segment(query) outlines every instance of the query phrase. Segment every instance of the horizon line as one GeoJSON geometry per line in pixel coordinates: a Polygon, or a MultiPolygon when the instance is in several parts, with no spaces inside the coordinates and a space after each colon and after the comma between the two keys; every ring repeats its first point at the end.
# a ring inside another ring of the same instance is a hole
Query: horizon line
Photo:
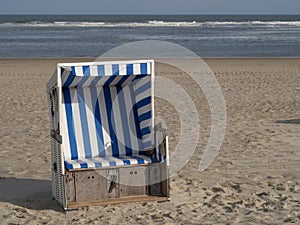
{"type": "Polygon", "coordinates": [[[214,13],[201,13],[197,14],[191,13],[168,13],[164,14],[154,13],[143,13],[145,14],[139,13],[140,14],[132,13],[133,14],[127,13],[122,14],[112,13],[104,13],[100,14],[86,13],[0,13],[0,16],[33,16],[31,15],[38,16],[89,16],[174,16],[178,15],[185,16],[300,16],[300,14],[286,13],[240,13],[242,14],[234,13],[218,13],[220,14],[214,13]]]}

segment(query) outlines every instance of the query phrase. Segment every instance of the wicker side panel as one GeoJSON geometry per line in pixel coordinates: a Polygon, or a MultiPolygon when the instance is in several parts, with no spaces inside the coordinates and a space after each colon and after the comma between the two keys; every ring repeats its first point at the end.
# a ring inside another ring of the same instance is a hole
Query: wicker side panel
{"type": "Polygon", "coordinates": [[[161,168],[160,163],[157,163],[149,165],[148,171],[149,173],[148,181],[149,195],[156,196],[161,196],[162,194],[162,190],[161,183],[162,179],[161,168]]]}
{"type": "MultiPolygon", "coordinates": [[[[57,200],[60,204],[64,205],[64,183],[62,173],[62,166],[61,155],[61,144],[58,143],[55,139],[51,137],[51,151],[52,161],[51,159],[52,167],[52,197],[57,200]]],[[[49,90],[48,94],[49,108],[51,126],[51,130],[59,130],[59,120],[58,99],[58,95],[57,88],[54,87],[53,89],[49,90]]]]}

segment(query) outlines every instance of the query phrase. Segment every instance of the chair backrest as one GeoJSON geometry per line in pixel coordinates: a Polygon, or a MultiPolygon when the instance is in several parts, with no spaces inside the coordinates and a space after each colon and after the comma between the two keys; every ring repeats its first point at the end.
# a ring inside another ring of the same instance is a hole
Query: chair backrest
{"type": "Polygon", "coordinates": [[[141,154],[152,146],[151,134],[153,123],[153,101],[152,97],[153,61],[145,61],[137,62],[102,63],[80,64],[71,65],[67,64],[61,64],[61,78],[62,94],[61,121],[60,125],[63,144],[62,144],[65,159],[79,159],[84,158],[126,155],[128,156],[141,154]]]}

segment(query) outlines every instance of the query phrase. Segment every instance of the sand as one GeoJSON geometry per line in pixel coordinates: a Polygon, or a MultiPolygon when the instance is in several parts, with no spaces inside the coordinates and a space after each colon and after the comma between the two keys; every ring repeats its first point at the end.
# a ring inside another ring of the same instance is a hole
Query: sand
{"type": "MultiPolygon", "coordinates": [[[[200,138],[194,155],[181,171],[171,177],[171,201],[162,203],[152,202],[92,207],[66,212],[51,199],[51,159],[48,110],[46,91],[46,83],[55,69],[57,62],[89,61],[89,59],[0,59],[0,216],[1,224],[210,224],[277,224],[300,223],[300,63],[300,59],[205,59],[221,86],[226,101],[227,117],[227,125],[225,138],[219,154],[211,166],[204,173],[198,170],[199,162],[208,139],[210,128],[210,112],[206,99],[191,80],[182,78],[181,71],[162,64],[157,65],[157,75],[172,79],[180,84],[192,98],[200,115],[201,127],[200,138]]],[[[179,138],[180,126],[178,115],[173,107],[165,101],[156,99],[156,114],[165,120],[169,130],[171,150],[175,148],[179,138]]]]}

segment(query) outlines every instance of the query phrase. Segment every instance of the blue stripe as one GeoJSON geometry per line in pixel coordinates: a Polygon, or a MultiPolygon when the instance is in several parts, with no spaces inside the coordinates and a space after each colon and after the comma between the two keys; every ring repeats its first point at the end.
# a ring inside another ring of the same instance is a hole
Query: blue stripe
{"type": "Polygon", "coordinates": [[[91,158],[92,156],[91,146],[90,142],[90,138],[89,134],[87,118],[85,105],[85,101],[84,96],[83,89],[77,89],[77,95],[79,107],[80,117],[83,138],[84,144],[85,157],[83,158],[91,158]]]}
{"type": "MultiPolygon", "coordinates": [[[[149,157],[148,157],[151,161],[152,163],[156,163],[157,161],[157,159],[149,157]]],[[[134,157],[138,158],[140,157],[136,156],[134,157]]],[[[142,159],[142,158],[141,157],[141,159],[142,159]]]]}
{"type": "Polygon", "coordinates": [[[105,70],[104,65],[98,65],[97,68],[98,72],[98,76],[104,76],[105,74],[105,70]]]}
{"type": "Polygon", "coordinates": [[[146,83],[135,90],[135,92],[136,96],[150,89],[151,87],[151,81],[150,81],[146,83]]]}
{"type": "Polygon", "coordinates": [[[138,109],[142,107],[151,103],[151,96],[147,97],[143,99],[136,103],[137,110],[138,109]]]}
{"type": "Polygon", "coordinates": [[[82,87],[84,84],[89,78],[88,76],[83,76],[80,80],[76,86],[76,89],[78,87],[82,87]]]}
{"type": "Polygon", "coordinates": [[[76,76],[76,72],[75,68],[77,67],[73,66],[71,67],[72,75],[76,76]]]}
{"type": "Polygon", "coordinates": [[[97,93],[97,89],[94,87],[90,89],[91,93],[92,107],[93,107],[95,126],[97,134],[97,139],[99,156],[105,157],[105,151],[103,134],[102,127],[102,123],[100,113],[99,105],[99,101],[97,93]]]}
{"type": "Polygon", "coordinates": [[[123,92],[121,87],[117,86],[117,90],[119,106],[122,123],[123,134],[124,138],[125,150],[127,156],[131,156],[132,154],[132,148],[130,134],[129,124],[127,112],[126,103],[124,95],[124,92],[123,92]]]}
{"type": "Polygon", "coordinates": [[[132,158],[136,159],[138,164],[145,164],[145,160],[144,159],[137,156],[132,156],[132,158]]]}
{"type": "Polygon", "coordinates": [[[145,135],[151,133],[151,131],[149,127],[144,127],[146,128],[141,129],[141,133],[143,137],[145,135]]]}
{"type": "Polygon", "coordinates": [[[147,70],[147,63],[141,63],[140,65],[141,75],[146,75],[148,73],[147,70]]]}
{"type": "Polygon", "coordinates": [[[112,150],[113,156],[118,156],[119,154],[118,149],[118,141],[114,128],[116,127],[115,125],[115,121],[112,109],[112,101],[111,97],[110,88],[106,86],[103,87],[104,92],[104,96],[106,105],[107,119],[109,127],[109,131],[112,142],[112,150]]]}
{"type": "Polygon", "coordinates": [[[147,148],[152,147],[152,142],[150,141],[143,143],[144,148],[147,148]]]}
{"type": "Polygon", "coordinates": [[[139,75],[135,76],[134,81],[135,81],[139,80],[148,76],[151,76],[147,74],[143,74],[145,75],[139,75]]]}
{"type": "Polygon", "coordinates": [[[65,87],[69,87],[72,83],[75,78],[74,74],[73,76],[71,72],[68,76],[67,80],[65,82],[62,86],[65,87]]]}
{"type": "Polygon", "coordinates": [[[110,76],[108,80],[104,83],[104,86],[109,86],[115,79],[119,77],[120,76],[114,75],[112,76],[110,76]]]}
{"type": "Polygon", "coordinates": [[[139,120],[140,122],[144,121],[148,119],[151,119],[151,115],[152,115],[151,111],[149,111],[139,116],[139,120]]]}
{"type": "Polygon", "coordinates": [[[100,162],[95,162],[95,167],[97,168],[102,167],[102,163],[100,162]]]}
{"type": "Polygon", "coordinates": [[[88,168],[88,164],[82,160],[78,160],[78,163],[80,163],[80,168],[88,168]]]}
{"type": "Polygon", "coordinates": [[[121,81],[120,79],[116,85],[117,86],[121,86],[126,80],[130,78],[130,76],[129,76],[125,75],[127,76],[122,76],[121,81]]]}
{"type": "Polygon", "coordinates": [[[117,165],[115,161],[109,160],[109,165],[112,166],[116,166],[117,165]]]}
{"type": "Polygon", "coordinates": [[[119,65],[117,64],[113,64],[112,67],[112,71],[113,75],[119,75],[119,65]]]}
{"type": "Polygon", "coordinates": [[[64,164],[65,168],[68,170],[74,169],[73,168],[73,164],[70,163],[65,161],[64,164]]]}
{"type": "Polygon", "coordinates": [[[69,89],[65,88],[63,88],[63,92],[64,100],[67,122],[68,131],[69,137],[69,141],[71,153],[71,159],[78,159],[78,154],[76,140],[74,130],[74,123],[72,109],[70,92],[69,89]]]}
{"type": "Polygon", "coordinates": [[[110,84],[110,86],[118,86],[116,85],[121,86],[117,84],[120,83],[120,82],[124,76],[114,75],[114,79],[110,84]]]}
{"type": "Polygon", "coordinates": [[[127,64],[126,67],[126,74],[129,75],[133,75],[133,64],[127,64]]]}
{"type": "Polygon", "coordinates": [[[91,87],[96,86],[96,85],[99,81],[99,80],[103,78],[100,76],[96,77],[95,77],[91,83],[90,85],[91,87]]]}
{"type": "Polygon", "coordinates": [[[130,160],[126,159],[122,159],[124,165],[131,165],[131,164],[130,160]]]}
{"type": "Polygon", "coordinates": [[[90,66],[84,66],[82,67],[83,73],[83,75],[86,76],[90,76],[91,75],[90,72],[90,66]]]}

